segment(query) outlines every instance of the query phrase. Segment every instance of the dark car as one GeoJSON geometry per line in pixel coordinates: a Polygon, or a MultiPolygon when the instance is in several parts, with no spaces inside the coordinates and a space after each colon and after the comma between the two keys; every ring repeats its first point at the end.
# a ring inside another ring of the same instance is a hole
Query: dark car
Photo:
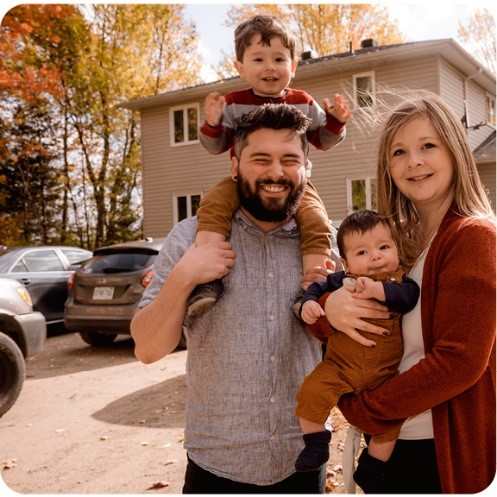
{"type": "Polygon", "coordinates": [[[34,310],[42,313],[45,317],[47,324],[62,323],[64,315],[64,305],[67,298],[67,282],[73,271],[92,256],[92,252],[81,248],[69,246],[41,246],[37,247],[12,247],[1,253],[0,258],[0,277],[15,279],[26,286],[32,298],[34,310]]]}
{"type": "Polygon", "coordinates": [[[33,311],[31,297],[25,286],[14,279],[0,278],[0,416],[7,412],[14,404],[20,394],[25,378],[25,359],[43,350],[46,338],[46,324],[44,316],[39,312],[33,311]]]}
{"type": "Polygon", "coordinates": [[[70,278],[68,296],[65,307],[64,323],[67,330],[79,332],[85,342],[94,346],[106,346],[111,344],[118,334],[130,335],[130,323],[137,309],[145,288],[152,278],[152,267],[161,248],[164,238],[157,238],[123,243],[97,249],[90,260],[83,264],[70,278]]]}

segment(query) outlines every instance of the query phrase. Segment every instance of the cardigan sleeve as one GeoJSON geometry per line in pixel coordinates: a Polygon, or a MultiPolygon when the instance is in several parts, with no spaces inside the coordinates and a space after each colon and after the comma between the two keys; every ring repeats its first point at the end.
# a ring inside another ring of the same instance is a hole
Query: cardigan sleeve
{"type": "Polygon", "coordinates": [[[457,396],[477,383],[488,367],[492,350],[495,345],[496,323],[496,252],[495,226],[489,222],[458,218],[441,227],[428,253],[424,267],[421,293],[422,327],[426,357],[403,373],[386,382],[375,390],[363,392],[356,396],[348,395],[341,397],[339,407],[346,418],[351,424],[372,435],[382,433],[395,426],[397,422],[419,414],[457,396]]]}

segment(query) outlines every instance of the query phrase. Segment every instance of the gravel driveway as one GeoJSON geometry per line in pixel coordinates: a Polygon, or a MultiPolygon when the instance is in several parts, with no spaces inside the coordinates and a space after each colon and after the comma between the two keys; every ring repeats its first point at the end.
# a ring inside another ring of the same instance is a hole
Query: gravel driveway
{"type": "MultiPolygon", "coordinates": [[[[180,350],[153,364],[145,366],[135,359],[132,340],[119,339],[110,347],[98,349],[87,346],[76,333],[49,336],[44,351],[27,361],[27,378],[18,401],[0,420],[0,468],[1,472],[0,491],[5,484],[15,492],[29,494],[104,494],[181,493],[186,457],[183,447],[183,435],[186,382],[185,377],[186,350],[180,350]]],[[[345,434],[345,424],[340,415],[335,413],[328,483],[330,493],[344,493],[341,478],[341,449],[345,434]]]]}

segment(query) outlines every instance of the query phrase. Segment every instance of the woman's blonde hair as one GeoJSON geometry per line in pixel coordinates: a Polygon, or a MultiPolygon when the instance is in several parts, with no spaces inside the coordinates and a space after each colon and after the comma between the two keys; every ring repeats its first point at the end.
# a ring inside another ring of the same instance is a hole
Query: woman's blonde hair
{"type": "Polygon", "coordinates": [[[449,105],[439,96],[430,92],[423,92],[412,95],[392,110],[380,133],[377,156],[377,211],[390,217],[396,229],[407,228],[408,238],[403,237],[401,252],[404,259],[408,265],[413,263],[426,241],[422,239],[419,229],[419,219],[415,208],[411,201],[400,192],[392,179],[389,164],[389,152],[394,136],[400,128],[414,119],[421,117],[428,118],[440,137],[451,158],[454,169],[454,202],[456,210],[460,215],[494,220],[494,215],[488,198],[482,185],[466,133],[461,121],[449,105]]]}

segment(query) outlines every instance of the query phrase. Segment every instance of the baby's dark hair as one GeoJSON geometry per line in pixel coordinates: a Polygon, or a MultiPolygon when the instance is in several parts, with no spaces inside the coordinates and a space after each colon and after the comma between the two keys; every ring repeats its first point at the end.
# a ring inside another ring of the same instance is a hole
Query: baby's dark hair
{"type": "Polygon", "coordinates": [[[243,62],[243,56],[254,34],[260,34],[261,38],[260,43],[265,46],[269,46],[271,38],[279,37],[283,45],[290,50],[292,60],[295,60],[295,40],[281,20],[275,16],[267,15],[257,15],[239,25],[235,30],[235,48],[236,58],[239,62],[243,62]]]}
{"type": "Polygon", "coordinates": [[[257,107],[249,113],[245,114],[237,121],[234,138],[234,152],[237,159],[240,159],[242,151],[247,145],[249,135],[260,129],[284,130],[288,129],[291,132],[300,137],[304,154],[307,157],[309,145],[306,133],[311,120],[299,109],[292,105],[267,103],[257,107]]]}
{"type": "Polygon", "coordinates": [[[375,211],[366,209],[355,211],[344,219],[340,225],[337,234],[337,244],[340,255],[342,258],[346,259],[346,252],[344,238],[354,233],[364,234],[372,230],[379,224],[383,224],[391,230],[393,238],[393,232],[389,219],[375,211]]]}

